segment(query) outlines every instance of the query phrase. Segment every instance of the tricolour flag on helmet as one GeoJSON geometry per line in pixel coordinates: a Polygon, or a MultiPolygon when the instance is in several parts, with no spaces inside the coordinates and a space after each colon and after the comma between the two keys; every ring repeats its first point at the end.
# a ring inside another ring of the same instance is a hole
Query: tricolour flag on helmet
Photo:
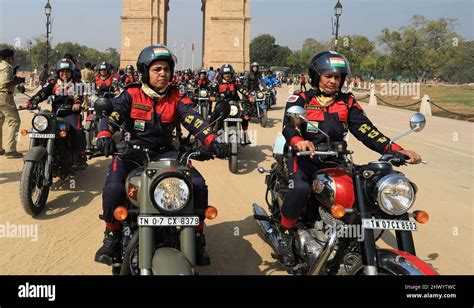
{"type": "Polygon", "coordinates": [[[154,48],[153,51],[155,57],[162,56],[168,56],[170,55],[169,51],[165,48],[161,47],[156,47],[158,48],[154,48]]]}
{"type": "Polygon", "coordinates": [[[340,58],[330,58],[330,65],[333,67],[344,67],[346,66],[345,61],[344,59],[340,58]]]}

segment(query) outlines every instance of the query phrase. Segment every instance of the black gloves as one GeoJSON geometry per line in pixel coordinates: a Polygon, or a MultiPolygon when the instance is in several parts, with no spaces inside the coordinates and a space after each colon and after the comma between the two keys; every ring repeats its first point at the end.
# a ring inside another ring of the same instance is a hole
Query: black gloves
{"type": "Polygon", "coordinates": [[[115,145],[111,137],[104,136],[102,137],[98,137],[96,145],[98,150],[104,154],[106,158],[107,157],[113,154],[115,150],[115,145]]]}
{"type": "Polygon", "coordinates": [[[219,158],[225,158],[229,156],[229,145],[225,143],[221,143],[216,140],[218,139],[214,139],[210,145],[210,148],[213,153],[214,152],[216,157],[219,158]]]}

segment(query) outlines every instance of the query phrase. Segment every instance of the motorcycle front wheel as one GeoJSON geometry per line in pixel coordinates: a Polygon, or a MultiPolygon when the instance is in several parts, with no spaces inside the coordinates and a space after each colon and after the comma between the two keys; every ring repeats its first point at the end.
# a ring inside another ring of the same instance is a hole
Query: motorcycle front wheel
{"type": "Polygon", "coordinates": [[[265,109],[260,111],[262,112],[262,116],[260,118],[260,125],[261,127],[265,127],[268,121],[268,117],[267,110],[265,109]]]}
{"type": "Polygon", "coordinates": [[[44,186],[44,169],[45,161],[25,161],[20,181],[20,199],[22,206],[26,213],[32,216],[35,216],[39,214],[44,210],[49,193],[49,186],[44,186]]]}
{"type": "Polygon", "coordinates": [[[230,149],[229,165],[229,169],[233,174],[237,173],[238,169],[238,155],[237,157],[238,149],[238,143],[237,145],[238,140],[232,140],[229,145],[230,149]]]}

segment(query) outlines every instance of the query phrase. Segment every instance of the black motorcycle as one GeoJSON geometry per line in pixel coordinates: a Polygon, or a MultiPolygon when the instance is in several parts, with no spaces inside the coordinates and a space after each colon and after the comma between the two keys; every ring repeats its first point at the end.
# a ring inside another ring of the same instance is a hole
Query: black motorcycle
{"type": "Polygon", "coordinates": [[[238,173],[238,156],[243,139],[243,135],[242,124],[243,111],[240,103],[233,100],[229,100],[230,108],[230,113],[228,117],[224,119],[223,126],[223,132],[220,136],[221,142],[228,144],[229,148],[229,170],[233,173],[238,173]]]}
{"type": "Polygon", "coordinates": [[[249,112],[252,117],[256,117],[259,121],[261,127],[265,127],[268,121],[268,114],[269,100],[267,96],[266,97],[265,92],[260,91],[256,91],[252,93],[254,95],[255,99],[255,104],[250,104],[249,108],[249,112]]]}
{"type": "Polygon", "coordinates": [[[211,113],[210,106],[210,91],[204,88],[201,88],[197,89],[197,96],[196,94],[197,103],[196,101],[198,111],[205,120],[207,121],[210,113],[211,113]]]}
{"type": "MultiPolygon", "coordinates": [[[[297,224],[292,250],[297,263],[286,270],[291,274],[305,275],[437,275],[436,271],[417,257],[411,232],[418,230],[417,222],[422,224],[428,221],[428,213],[418,210],[409,212],[415,201],[417,186],[401,173],[393,168],[407,164],[408,157],[398,152],[390,151],[378,160],[364,165],[353,164],[346,142],[331,142],[326,133],[319,131],[327,136],[328,143],[316,145],[315,159],[322,159],[328,167],[318,171],[313,175],[311,196],[297,224]],[[398,249],[377,249],[376,242],[386,230],[395,230],[398,249]]],[[[259,205],[253,204],[254,216],[273,249],[277,252],[278,242],[276,234],[280,223],[282,203],[286,193],[292,184],[289,179],[285,155],[306,156],[309,152],[299,152],[295,149],[285,149],[285,140],[280,133],[274,148],[274,156],[276,160],[270,171],[259,168],[261,174],[267,173],[265,181],[267,186],[266,199],[270,215],[259,205]]],[[[287,115],[295,126],[304,121],[311,125],[305,117],[305,110],[297,105],[288,109],[287,115]]],[[[412,132],[421,131],[426,123],[423,114],[417,113],[412,116],[410,124],[411,130],[392,140],[392,142],[412,132]]]]}
{"type": "Polygon", "coordinates": [[[65,180],[73,171],[81,171],[85,169],[86,165],[79,166],[77,162],[81,159],[73,150],[71,131],[75,129],[68,123],[63,121],[58,115],[66,114],[70,114],[73,105],[63,104],[54,113],[48,110],[43,110],[37,105],[33,105],[26,109],[20,108],[18,110],[35,110],[39,111],[33,116],[32,124],[33,128],[31,132],[26,132],[30,138],[30,146],[28,151],[24,157],[24,164],[20,181],[20,199],[22,206],[26,213],[33,216],[39,214],[44,210],[52,183],[55,176],[65,180]]]}

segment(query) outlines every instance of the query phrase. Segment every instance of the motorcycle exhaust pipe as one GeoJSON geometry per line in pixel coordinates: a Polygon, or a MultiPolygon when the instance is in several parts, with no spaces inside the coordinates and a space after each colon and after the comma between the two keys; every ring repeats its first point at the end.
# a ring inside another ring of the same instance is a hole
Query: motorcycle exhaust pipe
{"type": "MultiPolygon", "coordinates": [[[[272,248],[276,253],[277,251],[278,245],[278,241],[277,236],[275,233],[275,231],[272,226],[268,221],[264,220],[260,220],[256,219],[257,224],[259,225],[267,240],[270,244],[272,248]]],[[[268,215],[266,211],[262,207],[255,203],[253,205],[253,209],[254,215],[268,217],[268,215]]]]}
{"type": "Polygon", "coordinates": [[[309,275],[320,275],[326,263],[334,249],[337,243],[337,232],[335,229],[329,236],[329,237],[323,249],[315,261],[311,266],[308,272],[309,275]]]}

